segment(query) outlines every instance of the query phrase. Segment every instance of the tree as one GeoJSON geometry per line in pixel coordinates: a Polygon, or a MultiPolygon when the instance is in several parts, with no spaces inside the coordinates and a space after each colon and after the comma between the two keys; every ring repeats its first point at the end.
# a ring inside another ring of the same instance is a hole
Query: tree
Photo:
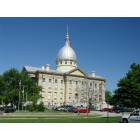
{"type": "Polygon", "coordinates": [[[26,73],[22,72],[20,72],[14,68],[4,72],[5,73],[1,76],[0,77],[0,100],[4,102],[6,105],[10,103],[15,105],[18,106],[19,100],[19,93],[20,95],[20,107],[22,103],[25,102],[25,93],[28,97],[28,101],[30,101],[34,104],[36,104],[38,100],[41,96],[40,95],[41,87],[38,86],[36,82],[37,81],[32,80],[26,73]]]}
{"type": "Polygon", "coordinates": [[[110,91],[106,91],[105,94],[106,103],[112,105],[112,93],[110,91]]]}
{"type": "Polygon", "coordinates": [[[115,96],[114,94],[113,99],[115,105],[121,105],[127,107],[136,108],[140,108],[140,64],[135,64],[135,63],[131,65],[129,70],[125,77],[123,77],[123,78],[119,80],[118,85],[117,83],[118,88],[115,92],[115,96]]]}

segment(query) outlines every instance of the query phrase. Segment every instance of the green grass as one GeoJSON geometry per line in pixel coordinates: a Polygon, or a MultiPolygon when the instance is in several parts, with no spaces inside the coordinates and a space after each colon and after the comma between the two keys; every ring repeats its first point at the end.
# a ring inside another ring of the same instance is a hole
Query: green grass
{"type": "Polygon", "coordinates": [[[110,117],[109,119],[105,118],[99,118],[101,117],[96,118],[88,117],[89,118],[85,117],[67,117],[65,118],[0,118],[0,123],[119,123],[121,118],[119,117],[110,117]]]}

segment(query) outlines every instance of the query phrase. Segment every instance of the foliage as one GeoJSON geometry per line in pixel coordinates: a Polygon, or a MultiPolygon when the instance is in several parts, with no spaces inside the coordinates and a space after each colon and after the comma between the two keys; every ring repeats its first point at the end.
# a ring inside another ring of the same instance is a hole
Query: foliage
{"type": "Polygon", "coordinates": [[[40,112],[44,112],[46,109],[42,101],[40,104],[32,104],[27,106],[27,110],[31,111],[31,112],[35,111],[40,112]]]}
{"type": "Polygon", "coordinates": [[[115,105],[117,105],[133,108],[140,108],[140,64],[135,64],[135,63],[130,66],[130,69],[126,75],[126,76],[121,79],[120,80],[118,83],[118,88],[115,92],[115,95],[113,97],[113,101],[115,105]]]}
{"type": "Polygon", "coordinates": [[[112,97],[113,97],[111,92],[110,91],[106,91],[105,94],[106,103],[112,105],[112,97]]]}
{"type": "Polygon", "coordinates": [[[19,101],[20,98],[20,108],[26,101],[27,100],[35,104],[36,104],[39,98],[40,98],[40,94],[39,94],[41,90],[41,87],[38,86],[36,82],[32,79],[24,72],[20,72],[14,68],[11,69],[3,73],[4,74],[0,76],[0,98],[1,104],[3,100],[3,102],[6,106],[8,103],[16,105],[16,107],[18,107],[19,101]]]}

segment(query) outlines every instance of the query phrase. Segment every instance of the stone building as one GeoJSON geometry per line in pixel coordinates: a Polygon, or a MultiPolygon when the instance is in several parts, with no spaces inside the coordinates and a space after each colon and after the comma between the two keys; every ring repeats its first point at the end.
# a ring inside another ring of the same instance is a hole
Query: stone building
{"type": "Polygon", "coordinates": [[[48,107],[64,105],[64,104],[71,105],[81,105],[85,106],[89,104],[89,102],[97,108],[102,108],[106,105],[105,100],[105,79],[101,77],[96,75],[95,71],[92,71],[91,74],[87,74],[80,69],[77,65],[77,60],[76,55],[74,51],[71,47],[70,42],[68,31],[67,32],[64,47],[61,48],[58,54],[56,61],[56,70],[54,70],[50,69],[50,65],[46,65],[41,68],[32,67],[28,66],[24,66],[23,70],[27,72],[29,76],[37,80],[38,84],[42,87],[42,93],[41,91],[42,99],[43,103],[48,107]]]}

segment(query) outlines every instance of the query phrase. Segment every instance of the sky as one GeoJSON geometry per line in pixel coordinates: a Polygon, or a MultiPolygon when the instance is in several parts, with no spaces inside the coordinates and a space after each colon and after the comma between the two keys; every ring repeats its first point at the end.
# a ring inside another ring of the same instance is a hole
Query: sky
{"type": "Polygon", "coordinates": [[[71,47],[75,50],[77,57],[78,61],[78,65],[83,71],[87,73],[91,73],[91,71],[95,70],[97,75],[104,77],[106,80],[106,89],[113,92],[117,88],[117,84],[118,80],[124,76],[128,72],[129,68],[132,63],[140,63],[140,18],[83,18],[43,18],[0,18],[0,74],[11,68],[16,68],[21,71],[24,65],[28,66],[41,67],[46,64],[50,64],[51,69],[55,69],[55,63],[58,52],[64,45],[64,41],[66,33],[66,26],[69,25],[69,31],[71,43],[71,47]]]}

